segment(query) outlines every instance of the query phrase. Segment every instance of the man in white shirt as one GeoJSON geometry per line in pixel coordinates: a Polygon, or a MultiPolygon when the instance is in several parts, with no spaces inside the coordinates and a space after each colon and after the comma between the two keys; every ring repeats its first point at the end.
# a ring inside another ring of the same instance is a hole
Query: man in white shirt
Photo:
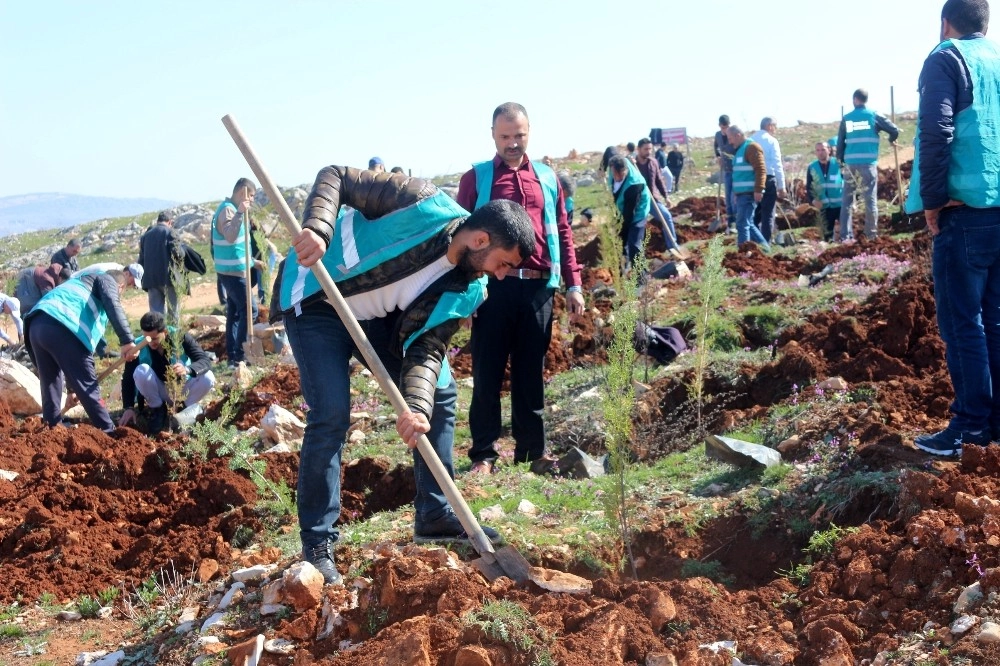
{"type": "Polygon", "coordinates": [[[761,145],[764,153],[767,175],[763,197],[755,213],[754,221],[764,238],[770,243],[775,220],[775,208],[778,197],[784,198],[785,186],[785,176],[783,168],[779,142],[775,137],[776,129],[776,121],[771,117],[764,117],[761,121],[759,130],[749,137],[755,142],[761,145]]]}

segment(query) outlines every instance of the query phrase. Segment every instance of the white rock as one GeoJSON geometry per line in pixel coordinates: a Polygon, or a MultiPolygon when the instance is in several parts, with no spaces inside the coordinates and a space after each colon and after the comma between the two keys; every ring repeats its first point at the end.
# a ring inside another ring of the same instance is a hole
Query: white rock
{"type": "Polygon", "coordinates": [[[194,628],[194,620],[190,620],[184,622],[177,625],[174,630],[175,634],[179,635],[183,635],[191,632],[194,628]]]}
{"type": "Polygon", "coordinates": [[[299,450],[304,435],[305,423],[291,412],[276,404],[272,404],[262,419],[260,425],[265,442],[276,444],[285,444],[294,450],[299,450]]]}
{"type": "Polygon", "coordinates": [[[290,655],[295,651],[296,645],[288,640],[282,639],[270,639],[265,642],[263,647],[266,652],[273,654],[286,655],[290,655]]]}
{"type": "Polygon", "coordinates": [[[200,610],[196,607],[184,607],[177,621],[181,623],[196,620],[200,610]]]}
{"type": "Polygon", "coordinates": [[[23,365],[11,359],[0,358],[0,394],[7,402],[13,415],[27,416],[41,413],[41,400],[40,383],[37,377],[23,365]]]}
{"type": "MultiPolygon", "coordinates": [[[[218,626],[222,626],[224,625],[223,621],[225,616],[225,612],[215,612],[204,621],[199,632],[203,634],[218,626]]],[[[208,636],[208,637],[199,638],[199,642],[204,638],[214,638],[216,642],[219,640],[215,637],[208,636]]]]}
{"type": "Polygon", "coordinates": [[[231,575],[233,579],[241,583],[262,578],[267,575],[276,568],[276,565],[270,564],[265,565],[263,564],[236,570],[231,575]]]}
{"type": "Polygon", "coordinates": [[[984,622],[981,627],[977,640],[984,643],[995,643],[1000,642],[1000,624],[992,622],[984,622]]]}
{"type": "Polygon", "coordinates": [[[371,414],[364,411],[358,412],[352,412],[350,415],[350,422],[352,425],[360,421],[365,420],[371,419],[371,414]]]}
{"type": "Polygon", "coordinates": [[[78,612],[65,610],[58,613],[56,617],[59,621],[69,622],[82,620],[82,615],[78,612]]]}
{"type": "Polygon", "coordinates": [[[19,475],[18,473],[6,470],[0,469],[0,480],[11,481],[15,480],[19,475]]]}
{"type": "Polygon", "coordinates": [[[585,400],[593,399],[597,399],[601,397],[601,393],[598,387],[595,387],[583,392],[574,399],[575,402],[579,402],[585,400]]]}
{"type": "Polygon", "coordinates": [[[351,431],[348,437],[348,441],[353,444],[364,442],[367,436],[363,431],[359,430],[351,431]]]}
{"type": "Polygon", "coordinates": [[[495,521],[506,516],[506,514],[501,505],[491,505],[480,510],[479,515],[480,521],[487,522],[495,521]]]}
{"type": "Polygon", "coordinates": [[[552,592],[575,593],[590,593],[592,586],[592,582],[584,578],[567,573],[539,567],[529,567],[529,579],[541,588],[552,592]]]}
{"type": "Polygon", "coordinates": [[[105,606],[98,609],[96,615],[98,619],[108,619],[112,617],[114,611],[113,607],[105,606]]]}
{"type": "Polygon", "coordinates": [[[91,666],[117,666],[126,656],[124,650],[118,650],[118,651],[108,654],[91,663],[91,666]]]}
{"type": "Polygon", "coordinates": [[[259,609],[262,616],[267,616],[279,614],[287,608],[287,606],[280,604],[262,604],[259,609]]]}
{"type": "MultiPolygon", "coordinates": [[[[255,577],[243,578],[236,579],[236,576],[239,571],[247,571],[247,568],[233,573],[233,577],[237,580],[227,591],[219,602],[216,610],[221,611],[227,609],[231,604],[233,598],[237,591],[244,589],[244,581],[255,577]]],[[[255,566],[250,569],[256,568],[255,566]]]]}
{"type": "Polygon", "coordinates": [[[955,620],[950,626],[950,630],[953,635],[960,635],[965,633],[975,626],[978,620],[977,617],[970,615],[963,615],[955,620]]]}
{"type": "Polygon", "coordinates": [[[107,655],[107,651],[98,651],[94,652],[84,652],[79,654],[76,659],[75,664],[77,666],[90,666],[98,659],[107,655]]]}
{"type": "Polygon", "coordinates": [[[533,503],[526,499],[522,499],[519,503],[517,508],[517,512],[524,515],[534,516],[538,514],[538,507],[533,504],[533,503]]]}
{"type": "Polygon", "coordinates": [[[983,595],[979,581],[963,589],[952,609],[956,615],[961,615],[965,613],[975,604],[982,600],[983,595]]]}
{"type": "Polygon", "coordinates": [[[225,327],[226,321],[226,317],[219,315],[213,315],[203,314],[195,317],[193,322],[195,327],[201,327],[214,328],[225,327]]]}
{"type": "Polygon", "coordinates": [[[831,390],[840,391],[847,390],[849,387],[848,383],[842,378],[838,376],[829,378],[817,384],[817,388],[825,390],[831,390]]]}

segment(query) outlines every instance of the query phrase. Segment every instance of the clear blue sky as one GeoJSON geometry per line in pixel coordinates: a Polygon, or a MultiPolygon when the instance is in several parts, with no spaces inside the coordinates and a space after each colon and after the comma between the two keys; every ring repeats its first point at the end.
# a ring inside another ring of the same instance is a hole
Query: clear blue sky
{"type": "Polygon", "coordinates": [[[678,2],[506,0],[489,4],[472,0],[411,2],[307,0],[163,2],[1,0],[0,11],[0,196],[51,191],[100,196],[160,198],[197,203],[226,196],[239,175],[252,175],[219,120],[227,112],[235,117],[273,178],[282,186],[311,183],[318,169],[327,164],[365,165],[372,154],[424,176],[464,171],[471,162],[491,157],[494,150],[489,131],[492,109],[504,100],[524,103],[531,119],[530,157],[565,155],[570,149],[589,150],[640,138],[652,127],[686,126],[693,137],[711,135],[720,112],[753,129],[763,115],[774,115],[781,125],[835,120],[857,86],[870,89],[870,107],[888,114],[890,86],[895,86],[896,112],[917,108],[916,81],[923,58],[937,43],[942,0],[840,0],[828,4],[783,0],[765,3],[716,0],[678,2]]]}

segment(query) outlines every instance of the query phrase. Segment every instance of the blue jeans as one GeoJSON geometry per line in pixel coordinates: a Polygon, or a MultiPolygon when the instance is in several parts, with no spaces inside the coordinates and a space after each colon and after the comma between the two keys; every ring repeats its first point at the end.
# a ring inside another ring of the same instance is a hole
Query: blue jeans
{"type": "MultiPolygon", "coordinates": [[[[227,359],[230,364],[235,364],[245,359],[243,344],[247,341],[248,326],[246,310],[247,306],[246,278],[229,275],[218,275],[219,279],[226,293],[226,322],[225,335],[227,359]]],[[[255,321],[258,313],[256,299],[252,299],[252,316],[255,321]]]]}
{"type": "Polygon", "coordinates": [[[676,241],[676,232],[672,216],[666,205],[662,202],[653,200],[653,205],[657,206],[664,220],[660,221],[660,216],[656,212],[652,212],[652,217],[655,223],[660,229],[667,248],[678,248],[678,244],[676,241]]]}
{"type": "Polygon", "coordinates": [[[741,245],[746,242],[752,241],[767,249],[771,248],[753,221],[755,211],[757,204],[752,193],[740,193],[734,195],[736,214],[737,244],[741,245]]]}
{"type": "MultiPolygon", "coordinates": [[[[341,513],[341,454],[350,421],[350,392],[349,361],[352,355],[360,356],[349,333],[332,307],[324,302],[304,308],[300,316],[288,315],[284,317],[285,329],[299,368],[301,389],[309,408],[300,457],[297,496],[300,536],[304,545],[314,545],[326,539],[336,541],[340,535],[336,525],[341,513]]],[[[453,448],[457,393],[456,383],[452,380],[447,387],[437,389],[428,438],[448,473],[454,479],[453,448]]],[[[414,502],[416,523],[432,522],[445,516],[450,510],[447,500],[419,452],[413,449],[416,495],[414,502]]],[[[360,323],[363,330],[394,381],[399,382],[401,362],[389,352],[389,343],[398,314],[360,323]]]]}
{"type": "Polygon", "coordinates": [[[1000,429],[1000,208],[976,209],[963,206],[942,211],[939,221],[940,232],[933,240],[932,268],[939,332],[946,345],[946,360],[956,397],[951,406],[953,417],[950,426],[963,432],[975,432],[991,427],[1000,429]]]}
{"type": "Polygon", "coordinates": [[[843,174],[843,194],[840,221],[842,241],[853,237],[852,220],[854,195],[856,190],[860,189],[865,209],[865,221],[864,234],[870,239],[874,239],[877,235],[877,166],[873,164],[847,164],[843,174]]]}
{"type": "Polygon", "coordinates": [[[623,253],[629,268],[632,264],[634,259],[641,250],[646,231],[646,220],[641,220],[630,225],[624,226],[620,234],[623,242],[623,253]]]}

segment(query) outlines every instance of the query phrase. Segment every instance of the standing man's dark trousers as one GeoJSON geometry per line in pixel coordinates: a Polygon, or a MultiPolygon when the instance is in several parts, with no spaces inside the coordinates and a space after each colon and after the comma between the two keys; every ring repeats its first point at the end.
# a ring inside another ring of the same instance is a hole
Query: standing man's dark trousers
{"type": "Polygon", "coordinates": [[[471,343],[474,385],[469,417],[472,441],[469,457],[473,463],[485,460],[495,461],[499,456],[494,444],[501,435],[501,404],[500,393],[508,358],[510,359],[512,432],[515,442],[515,460],[519,462],[536,460],[544,454],[545,447],[543,366],[552,331],[552,310],[554,289],[548,287],[548,271],[542,277],[523,279],[509,275],[503,281],[490,278],[488,286],[489,297],[478,310],[473,320],[471,343]]]}
{"type": "Polygon", "coordinates": [[[670,172],[673,177],[673,187],[671,192],[676,193],[679,189],[679,185],[682,169],[683,168],[678,168],[668,167],[670,172]]]}
{"type": "Polygon", "coordinates": [[[94,426],[106,432],[111,432],[115,428],[101,395],[92,353],[71,331],[44,312],[39,312],[31,318],[28,333],[31,351],[40,379],[43,414],[44,421],[52,428],[61,422],[61,406],[64,381],[76,395],[94,426]]]}
{"type": "Polygon", "coordinates": [[[757,226],[765,240],[770,244],[775,218],[775,209],[777,198],[776,182],[774,176],[768,175],[766,179],[765,187],[761,201],[757,207],[754,216],[754,224],[757,226]]]}

